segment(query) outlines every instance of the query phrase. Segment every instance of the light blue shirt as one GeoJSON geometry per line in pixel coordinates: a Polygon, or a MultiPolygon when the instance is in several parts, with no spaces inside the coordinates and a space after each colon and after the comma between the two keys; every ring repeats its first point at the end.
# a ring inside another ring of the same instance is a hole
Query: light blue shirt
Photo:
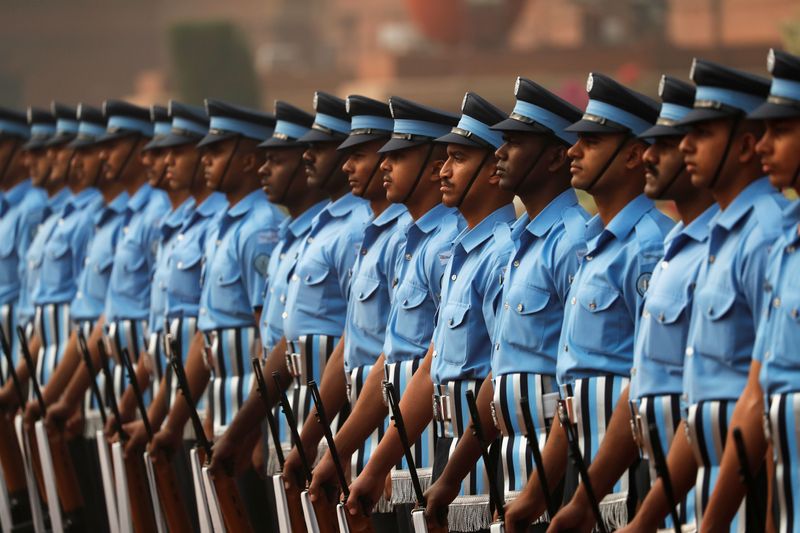
{"type": "Polygon", "coordinates": [[[303,335],[317,335],[340,336],[344,330],[350,275],[363,235],[364,229],[372,216],[367,202],[348,193],[325,207],[317,216],[308,235],[304,241],[289,281],[284,319],[284,336],[291,342],[303,335]]]}
{"type": "Polygon", "coordinates": [[[684,373],[684,389],[690,405],[705,400],[734,400],[739,397],[746,383],[752,357],[756,330],[763,315],[763,305],[768,293],[764,290],[767,258],[770,248],[780,234],[782,226],[782,212],[789,201],[771,186],[767,178],[761,178],[748,185],[727,207],[711,220],[707,254],[698,276],[687,345],[684,373]]]}
{"type": "Polygon", "coordinates": [[[125,219],[125,211],[130,196],[126,192],[121,192],[109,204],[105,204],[98,210],[92,214],[93,234],[90,238],[86,255],[78,280],[77,291],[70,307],[70,318],[77,321],[96,320],[103,312],[115,252],[125,219]]]}
{"type": "Polygon", "coordinates": [[[206,260],[199,311],[198,328],[204,332],[219,328],[251,327],[256,326],[254,312],[262,307],[263,293],[270,256],[278,240],[278,227],[285,216],[269,201],[262,190],[257,189],[228,209],[206,238],[206,260]]]}
{"type": "Polygon", "coordinates": [[[512,237],[516,249],[507,265],[492,352],[492,372],[495,377],[511,373],[531,373],[555,375],[559,336],[570,284],[578,269],[579,259],[585,252],[586,246],[584,230],[588,215],[579,204],[575,191],[569,188],[549,203],[532,221],[524,214],[512,228],[512,237]]]}
{"type": "Polygon", "coordinates": [[[20,273],[21,287],[17,309],[17,315],[20,324],[26,324],[34,320],[35,310],[32,296],[37,292],[37,288],[40,281],[40,271],[44,255],[44,248],[60,218],[61,212],[72,193],[66,186],[48,199],[44,212],[44,220],[36,232],[26,254],[25,261],[21,264],[20,273]]]}
{"type": "Polygon", "coordinates": [[[104,203],[100,192],[93,188],[87,188],[71,196],[65,204],[56,222],[52,234],[45,244],[41,266],[39,282],[35,287],[33,301],[35,305],[41,305],[71,302],[76,293],[78,275],[82,269],[87,250],[87,245],[93,232],[92,218],[104,203]]]}
{"type": "Polygon", "coordinates": [[[598,214],[586,223],[587,250],[570,290],[564,315],[557,362],[557,378],[560,385],[572,384],[575,380],[605,375],[629,376],[633,359],[633,345],[642,309],[643,297],[654,269],[663,254],[663,241],[674,222],[656,209],[652,201],[642,194],[627,204],[605,227],[598,214]]]}
{"type": "Polygon", "coordinates": [[[301,248],[315,218],[327,205],[329,201],[320,201],[293,219],[285,219],[281,224],[279,230],[280,239],[270,259],[265,287],[265,293],[260,330],[262,345],[268,354],[284,335],[283,319],[290,277],[301,248]]]}
{"type": "Polygon", "coordinates": [[[114,258],[108,288],[105,309],[105,318],[108,323],[124,320],[145,320],[149,317],[150,301],[150,288],[160,234],[160,223],[170,208],[168,197],[163,191],[154,189],[148,184],[143,184],[130,199],[126,211],[126,219],[114,258]]]}
{"type": "Polygon", "coordinates": [[[710,221],[720,210],[715,203],[687,226],[680,221],[665,238],[665,255],[654,270],[644,301],[644,306],[634,347],[634,366],[632,370],[629,395],[631,399],[660,395],[679,394],[683,393],[683,362],[691,315],[691,310],[699,269],[706,256],[710,221]]]}
{"type": "Polygon", "coordinates": [[[397,277],[392,303],[389,313],[383,350],[386,362],[393,363],[423,357],[431,344],[435,323],[435,317],[440,303],[442,278],[445,267],[451,256],[452,243],[465,227],[465,222],[457,210],[439,204],[415,221],[410,223],[405,228],[404,248],[396,267],[397,277]]]}
{"type": "Polygon", "coordinates": [[[358,367],[374,364],[382,352],[388,316],[392,298],[393,282],[396,278],[397,261],[403,251],[405,231],[401,231],[412,219],[403,204],[392,204],[369,224],[364,232],[362,243],[354,265],[345,325],[344,367],[346,372],[358,367]]]}
{"type": "Polygon", "coordinates": [[[198,206],[194,207],[175,238],[165,248],[165,257],[168,267],[164,313],[168,319],[189,317],[194,318],[198,317],[202,285],[201,278],[205,257],[207,239],[210,234],[216,232],[216,228],[229,205],[224,194],[214,191],[198,206]]]}
{"type": "MultiPolygon", "coordinates": [[[[166,310],[167,288],[170,281],[171,267],[171,255],[177,245],[182,245],[184,238],[179,238],[181,229],[192,215],[196,207],[194,198],[190,197],[163,218],[160,229],[161,235],[158,246],[150,291],[150,312],[148,322],[150,333],[160,333],[164,331],[166,310]]],[[[198,285],[197,292],[199,297],[200,290],[198,285]]]]}
{"type": "Polygon", "coordinates": [[[21,271],[25,265],[26,253],[43,218],[47,200],[46,194],[43,190],[32,186],[30,179],[26,179],[6,192],[2,201],[8,204],[3,210],[3,214],[0,218],[0,273],[0,305],[15,304],[19,298],[21,283],[21,271]]]}
{"type": "Polygon", "coordinates": [[[434,383],[443,384],[456,380],[473,379],[483,379],[489,374],[492,346],[491,334],[494,330],[499,297],[507,264],[514,249],[510,227],[515,217],[513,204],[508,204],[493,212],[473,228],[467,228],[454,240],[450,259],[444,271],[441,303],[433,336],[433,357],[431,376],[434,383]]]}
{"type": "Polygon", "coordinates": [[[784,213],[783,232],[772,248],[768,262],[766,277],[767,281],[768,295],[763,305],[763,315],[757,333],[753,357],[761,363],[760,381],[763,391],[768,395],[794,393],[800,391],[800,358],[797,353],[800,348],[800,252],[800,225],[800,202],[796,201],[787,207],[784,213]]]}

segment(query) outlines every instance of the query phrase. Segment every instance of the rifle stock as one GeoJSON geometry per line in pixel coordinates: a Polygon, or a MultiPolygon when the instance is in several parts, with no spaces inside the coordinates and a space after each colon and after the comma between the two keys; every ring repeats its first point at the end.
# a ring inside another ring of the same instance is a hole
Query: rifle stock
{"type": "Polygon", "coordinates": [[[547,481],[546,472],[530,409],[527,397],[521,397],[520,402],[528,441],[534,460],[534,462],[545,499],[547,509],[550,520],[554,517],[558,509],[555,502],[547,481]]]}
{"type": "MultiPolygon", "coordinates": [[[[0,421],[0,461],[8,492],[12,494],[26,490],[26,485],[22,454],[12,421],[6,416],[4,420],[0,421]]],[[[8,366],[8,372],[17,395],[17,400],[21,409],[25,408],[25,395],[15,369],[12,355],[10,351],[10,345],[3,329],[0,327],[0,348],[4,352],[8,366]]]]}

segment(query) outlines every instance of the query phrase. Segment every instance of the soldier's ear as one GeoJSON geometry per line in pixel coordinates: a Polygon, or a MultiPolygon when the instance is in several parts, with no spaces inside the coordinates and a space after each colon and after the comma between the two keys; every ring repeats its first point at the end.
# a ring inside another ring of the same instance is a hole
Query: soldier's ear
{"type": "Polygon", "coordinates": [[[255,152],[249,152],[241,156],[242,171],[246,173],[252,172],[256,172],[261,165],[258,163],[258,159],[255,152]]]}
{"type": "Polygon", "coordinates": [[[429,178],[432,181],[439,181],[440,177],[439,175],[442,168],[444,166],[445,160],[439,159],[432,162],[431,167],[429,178]]]}
{"type": "Polygon", "coordinates": [[[570,161],[567,152],[568,148],[561,143],[557,143],[547,150],[550,152],[547,170],[552,173],[558,171],[565,165],[569,166],[570,161]]]}
{"type": "Polygon", "coordinates": [[[626,167],[629,169],[635,169],[643,164],[643,154],[647,147],[645,143],[640,141],[630,142],[630,145],[627,151],[628,156],[626,159],[626,167]]]}

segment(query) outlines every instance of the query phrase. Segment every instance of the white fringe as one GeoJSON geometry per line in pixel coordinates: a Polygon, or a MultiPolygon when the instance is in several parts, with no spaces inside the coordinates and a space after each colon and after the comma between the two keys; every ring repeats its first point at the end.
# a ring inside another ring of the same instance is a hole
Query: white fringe
{"type": "Polygon", "coordinates": [[[489,528],[493,518],[489,506],[489,495],[468,495],[466,496],[458,496],[450,505],[448,511],[448,527],[450,531],[456,531],[471,532],[489,528]]]}
{"type": "Polygon", "coordinates": [[[394,506],[391,500],[386,498],[386,494],[383,494],[376,505],[374,511],[380,513],[388,513],[393,512],[394,506]]]}
{"type": "MultiPolygon", "coordinates": [[[[391,481],[392,486],[391,501],[392,505],[416,503],[416,499],[410,474],[408,470],[393,469],[391,473],[392,480],[391,481]]],[[[430,487],[432,476],[432,468],[419,468],[417,471],[419,478],[421,487],[424,493],[430,487]]]]}
{"type": "MultiPolygon", "coordinates": [[[[280,464],[278,460],[276,448],[270,444],[269,450],[269,454],[267,468],[267,473],[269,477],[280,472],[281,468],[280,464]]],[[[285,458],[291,450],[291,446],[282,442],[281,445],[283,452],[285,458]]]]}
{"type": "MultiPolygon", "coordinates": [[[[532,525],[545,524],[550,523],[550,518],[547,510],[545,510],[543,514],[532,523],[532,525]]],[[[513,502],[519,495],[521,491],[510,491],[505,494],[505,503],[507,504],[513,502]]]]}
{"type": "Polygon", "coordinates": [[[103,430],[104,428],[99,412],[95,410],[92,410],[85,414],[84,420],[83,437],[86,439],[94,439],[97,430],[103,430]]]}
{"type": "Polygon", "coordinates": [[[627,492],[622,492],[607,495],[599,504],[601,516],[605,524],[607,529],[612,531],[623,527],[628,524],[627,501],[627,492]]]}

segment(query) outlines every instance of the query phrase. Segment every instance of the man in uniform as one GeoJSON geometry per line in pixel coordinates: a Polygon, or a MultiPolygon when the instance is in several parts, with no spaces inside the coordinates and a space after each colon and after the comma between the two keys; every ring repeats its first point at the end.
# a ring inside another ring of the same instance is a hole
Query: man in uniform
{"type": "MultiPolygon", "coordinates": [[[[644,294],[654,267],[663,253],[663,239],[672,223],[642,192],[645,180],[643,157],[647,144],[636,137],[654,124],[658,115],[656,102],[601,74],[591,73],[588,79],[589,102],[581,120],[568,127],[566,131],[578,133],[578,140],[570,149],[572,186],[592,194],[599,213],[587,222],[585,232],[587,248],[569,291],[560,336],[556,370],[562,398],[572,404],[573,423],[579,427],[580,448],[587,463],[594,459],[618,398],[627,385],[633,354],[633,341],[644,294]]],[[[507,509],[506,525],[511,531],[538,518],[545,509],[538,474],[534,473],[519,496],[507,509]]],[[[632,469],[601,504],[601,512],[609,527],[618,527],[626,522],[626,510],[631,516],[635,495],[632,469]]],[[[565,433],[559,422],[553,425],[543,453],[548,483],[553,487],[560,482],[567,466],[565,433]]],[[[575,475],[568,475],[565,481],[566,498],[572,497],[575,475]]]]}
{"type": "MultiPolygon", "coordinates": [[[[681,220],[665,238],[665,255],[655,270],[647,291],[634,350],[634,360],[630,386],[621,394],[599,452],[589,470],[595,496],[603,498],[616,481],[639,456],[639,448],[648,459],[653,457],[653,443],[657,439],[662,450],[668,450],[681,418],[680,399],[682,392],[683,358],[697,273],[704,258],[708,235],[708,222],[718,212],[709,191],[693,187],[678,146],[686,130],[673,125],[690,111],[694,101],[695,90],[693,86],[671,77],[663,76],[659,88],[662,105],[657,124],[639,136],[653,141],[643,156],[646,167],[645,194],[653,200],[673,200],[681,220]]],[[[580,486],[570,503],[558,513],[552,527],[557,530],[592,529],[594,522],[584,486],[580,486]]],[[[681,507],[682,523],[693,522],[692,504],[681,507]]],[[[654,460],[649,460],[650,486],[657,478],[654,460]]]]}
{"type": "MultiPolygon", "coordinates": [[[[700,528],[718,531],[759,531],[764,529],[766,482],[762,473],[757,482],[761,489],[739,507],[739,515],[723,521],[704,523],[705,511],[715,487],[720,483],[737,483],[720,477],[723,457],[735,452],[729,433],[735,403],[745,387],[757,327],[763,316],[763,305],[768,299],[764,284],[768,251],[781,231],[781,212],[788,202],[760,173],[761,167],[755,145],[763,132],[763,123],[747,118],[747,114],[762,104],[769,91],[768,80],[703,60],[695,59],[690,76],[697,86],[694,109],[677,123],[690,128],[680,145],[693,185],[710,190],[720,207],[719,213],[712,218],[706,253],[697,278],[684,361],[684,400],[688,405],[688,412],[670,447],[668,462],[675,498],[682,498],[694,485],[696,522],[700,528]]],[[[656,483],[627,530],[634,531],[656,526],[667,513],[662,484],[656,483]]]]}

